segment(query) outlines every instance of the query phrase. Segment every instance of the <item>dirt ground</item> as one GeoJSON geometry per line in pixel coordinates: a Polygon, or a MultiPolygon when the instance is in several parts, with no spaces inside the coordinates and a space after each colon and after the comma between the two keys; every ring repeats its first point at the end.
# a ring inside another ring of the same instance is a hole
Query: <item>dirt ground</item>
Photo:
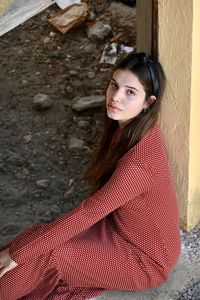
{"type": "Polygon", "coordinates": [[[48,18],[60,9],[54,5],[40,14],[0,38],[0,63],[1,67],[0,78],[0,203],[0,247],[7,242],[26,226],[32,223],[49,222],[61,214],[75,207],[88,193],[88,186],[83,177],[102,125],[103,113],[101,109],[92,110],[81,113],[74,112],[71,108],[72,100],[77,97],[103,94],[110,75],[111,66],[99,63],[105,44],[114,36],[120,35],[117,41],[119,47],[122,43],[128,46],[135,46],[136,42],[135,25],[135,8],[123,4],[119,1],[101,1],[86,1],[90,6],[90,11],[95,13],[97,19],[112,27],[112,34],[102,42],[95,42],[88,39],[86,30],[92,21],[86,22],[80,27],[64,35],[60,33],[48,22],[48,18]],[[45,93],[53,99],[53,106],[49,109],[38,111],[33,108],[33,97],[39,93],[45,93]],[[73,136],[83,141],[83,146],[78,149],[70,148],[70,140],[73,136]]]}

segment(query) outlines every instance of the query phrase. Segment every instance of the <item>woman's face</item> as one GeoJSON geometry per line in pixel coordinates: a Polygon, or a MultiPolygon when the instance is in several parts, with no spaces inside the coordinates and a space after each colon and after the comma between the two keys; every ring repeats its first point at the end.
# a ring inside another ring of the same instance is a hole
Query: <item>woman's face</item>
{"type": "Polygon", "coordinates": [[[122,127],[124,123],[137,116],[142,110],[148,106],[147,102],[145,100],[145,93],[143,85],[139,81],[136,75],[134,75],[131,71],[127,70],[117,69],[114,73],[107,90],[106,95],[106,100],[107,116],[110,118],[119,122],[120,127],[122,127]]]}

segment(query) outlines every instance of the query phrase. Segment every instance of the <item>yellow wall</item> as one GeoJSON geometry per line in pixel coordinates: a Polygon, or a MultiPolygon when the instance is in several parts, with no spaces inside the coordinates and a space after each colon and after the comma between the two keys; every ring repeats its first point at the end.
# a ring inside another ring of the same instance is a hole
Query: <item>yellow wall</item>
{"type": "MultiPolygon", "coordinates": [[[[200,220],[200,135],[199,131],[200,125],[200,101],[199,97],[200,77],[200,0],[158,0],[158,49],[159,59],[164,67],[167,79],[167,86],[163,101],[161,115],[161,124],[168,149],[170,161],[173,169],[179,203],[181,219],[181,226],[188,230],[194,227],[200,220]]],[[[150,18],[148,17],[151,10],[150,0],[139,0],[137,3],[137,16],[141,16],[137,21],[137,51],[146,51],[150,53],[150,48],[149,41],[151,37],[151,32],[147,29],[151,28],[150,18]]]]}
{"type": "Polygon", "coordinates": [[[163,103],[161,118],[161,123],[168,147],[169,154],[174,173],[176,184],[181,216],[181,224],[184,228],[189,229],[193,227],[198,221],[200,217],[200,140],[198,130],[200,127],[200,108],[198,96],[198,88],[200,85],[199,79],[200,61],[200,45],[199,41],[200,27],[198,23],[200,19],[200,0],[158,0],[158,15],[159,21],[158,36],[159,58],[164,67],[167,78],[167,87],[163,103]]]}
{"type": "Polygon", "coordinates": [[[159,58],[165,69],[167,80],[167,87],[163,103],[161,119],[162,127],[168,146],[169,154],[175,177],[181,215],[181,221],[182,225],[186,225],[187,206],[188,194],[188,182],[189,160],[189,135],[190,113],[191,78],[192,35],[192,0],[158,0],[158,19],[159,24],[158,43],[159,58]]]}
{"type": "Polygon", "coordinates": [[[188,226],[193,227],[197,223],[200,218],[200,95],[199,91],[200,85],[200,0],[194,0],[193,3],[193,25],[192,48],[192,72],[191,95],[191,102],[190,125],[190,132],[189,165],[189,191],[188,214],[188,226]]]}

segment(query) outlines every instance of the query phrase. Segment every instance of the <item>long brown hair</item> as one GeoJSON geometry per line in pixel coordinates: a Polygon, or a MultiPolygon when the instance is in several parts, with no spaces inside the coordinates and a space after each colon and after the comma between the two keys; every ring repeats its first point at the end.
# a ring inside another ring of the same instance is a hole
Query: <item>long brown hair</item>
{"type": "Polygon", "coordinates": [[[149,104],[147,111],[143,111],[131,120],[129,120],[121,130],[119,139],[117,143],[113,143],[113,137],[119,126],[118,121],[113,120],[108,117],[105,110],[104,126],[98,148],[95,152],[90,166],[85,175],[85,178],[91,183],[91,194],[92,194],[104,185],[112,175],[115,170],[117,161],[131,148],[139,142],[143,137],[155,124],[157,122],[160,109],[161,99],[162,98],[165,86],[165,75],[162,66],[155,58],[148,56],[144,53],[131,53],[121,59],[113,70],[113,74],[117,69],[126,70],[130,70],[138,79],[143,86],[145,91],[146,97],[145,96],[146,101],[149,101],[149,96],[154,95],[157,100],[149,104]]]}

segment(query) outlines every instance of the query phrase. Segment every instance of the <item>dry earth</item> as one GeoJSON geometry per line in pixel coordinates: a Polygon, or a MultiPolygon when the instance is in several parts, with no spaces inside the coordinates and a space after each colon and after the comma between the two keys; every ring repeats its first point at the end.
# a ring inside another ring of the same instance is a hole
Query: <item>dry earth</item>
{"type": "Polygon", "coordinates": [[[60,9],[55,5],[0,38],[0,63],[1,67],[0,78],[0,203],[0,246],[7,242],[27,225],[40,222],[48,222],[64,212],[72,209],[87,195],[88,187],[83,176],[102,125],[103,114],[101,109],[92,110],[81,113],[74,112],[71,108],[72,100],[77,97],[103,94],[110,75],[111,66],[99,63],[105,44],[114,36],[121,34],[117,41],[119,46],[123,43],[130,46],[135,46],[135,9],[116,1],[88,1],[90,12],[95,13],[96,19],[110,25],[113,31],[104,41],[98,42],[87,39],[87,29],[94,21],[86,22],[80,27],[64,35],[60,33],[48,22],[48,18],[60,9]],[[53,106],[47,110],[38,111],[33,108],[33,97],[39,93],[44,93],[50,96],[53,101],[53,106]],[[80,139],[80,145],[73,147],[71,138],[80,139]]]}

